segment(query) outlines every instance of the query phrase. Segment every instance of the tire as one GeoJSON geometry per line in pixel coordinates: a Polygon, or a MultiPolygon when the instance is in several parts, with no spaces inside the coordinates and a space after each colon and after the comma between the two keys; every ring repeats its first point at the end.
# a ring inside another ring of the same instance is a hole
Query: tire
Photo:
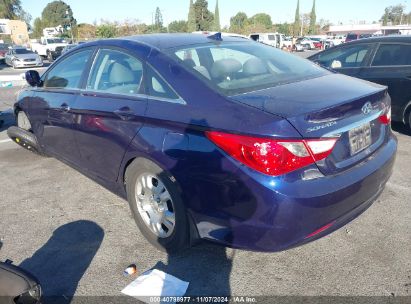
{"type": "Polygon", "coordinates": [[[409,110],[408,113],[408,115],[406,119],[407,119],[406,121],[408,124],[408,128],[410,132],[411,130],[411,110],[409,110]]]}
{"type": "Polygon", "coordinates": [[[13,69],[17,69],[17,68],[14,61],[13,60],[12,65],[13,69]]]}
{"type": "Polygon", "coordinates": [[[31,131],[32,127],[31,128],[31,124],[25,112],[23,111],[19,111],[17,114],[17,120],[16,118],[17,126],[20,128],[27,131],[31,131]]]}
{"type": "Polygon", "coordinates": [[[128,167],[125,174],[127,198],[135,221],[141,232],[148,241],[157,248],[168,253],[176,253],[188,247],[190,242],[189,224],[187,214],[177,182],[173,177],[151,161],[143,158],[136,158],[128,167]],[[155,222],[160,224],[150,226],[149,222],[155,222]],[[165,191],[160,191],[164,187],[165,191]]]}
{"type": "MultiPolygon", "coordinates": [[[[20,110],[17,114],[16,125],[17,123],[17,129],[19,129],[23,130],[23,132],[19,132],[17,131],[12,133],[17,134],[18,134],[18,137],[23,140],[23,142],[19,143],[22,146],[27,149],[27,145],[23,145],[25,140],[26,142],[30,146],[34,148],[35,149],[28,149],[36,154],[45,157],[50,157],[43,150],[39,144],[36,136],[32,131],[32,127],[30,122],[25,112],[20,110]]],[[[14,128],[15,127],[10,127],[8,131],[9,134],[9,130],[14,128]]],[[[8,136],[13,139],[13,136],[8,136]]]]}

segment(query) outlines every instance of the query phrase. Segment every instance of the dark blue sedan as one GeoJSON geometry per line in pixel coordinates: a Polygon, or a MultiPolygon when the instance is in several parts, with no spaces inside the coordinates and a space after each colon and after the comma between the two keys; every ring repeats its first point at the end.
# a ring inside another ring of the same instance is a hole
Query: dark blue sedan
{"type": "Polygon", "coordinates": [[[187,34],[165,34],[128,37],[83,44],[63,55],[40,77],[34,70],[25,74],[30,86],[21,93],[15,106],[18,126],[8,130],[9,136],[21,145],[40,154],[56,157],[127,200],[138,227],[151,243],[170,252],[185,248],[198,239],[207,239],[233,247],[262,251],[279,251],[309,242],[328,234],[352,220],[368,208],[382,191],[392,172],[398,142],[390,129],[391,111],[390,98],[385,87],[330,72],[312,63],[268,46],[238,38],[187,34]]]}

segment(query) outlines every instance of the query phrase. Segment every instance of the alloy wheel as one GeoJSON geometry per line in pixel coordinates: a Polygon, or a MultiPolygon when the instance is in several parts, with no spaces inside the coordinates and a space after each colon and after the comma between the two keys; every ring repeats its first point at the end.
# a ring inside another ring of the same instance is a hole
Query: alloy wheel
{"type": "Polygon", "coordinates": [[[141,175],[137,178],[135,195],[136,194],[137,209],[146,226],[159,238],[167,238],[172,234],[175,228],[175,210],[170,193],[169,192],[162,181],[155,175],[146,173],[141,175]]]}

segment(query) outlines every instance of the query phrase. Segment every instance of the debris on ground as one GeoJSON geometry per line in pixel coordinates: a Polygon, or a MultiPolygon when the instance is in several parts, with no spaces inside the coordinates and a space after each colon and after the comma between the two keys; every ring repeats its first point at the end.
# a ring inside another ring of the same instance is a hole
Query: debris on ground
{"type": "Polygon", "coordinates": [[[124,271],[123,274],[124,276],[128,276],[132,275],[137,274],[137,269],[135,264],[133,264],[129,265],[124,271]]]}
{"type": "MultiPolygon", "coordinates": [[[[121,292],[126,295],[134,297],[146,303],[160,303],[161,299],[160,297],[170,297],[169,299],[175,297],[183,297],[187,290],[189,283],[181,280],[160,270],[154,269],[146,272],[124,288],[121,292]]],[[[170,304],[174,302],[166,302],[170,304]]]]}

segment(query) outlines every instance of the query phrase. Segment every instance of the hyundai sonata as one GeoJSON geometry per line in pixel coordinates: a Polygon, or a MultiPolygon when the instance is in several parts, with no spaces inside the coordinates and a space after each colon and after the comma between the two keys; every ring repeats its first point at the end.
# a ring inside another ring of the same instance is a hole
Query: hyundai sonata
{"type": "Polygon", "coordinates": [[[57,60],[40,78],[36,71],[26,72],[26,78],[31,86],[20,93],[15,109],[18,125],[8,130],[9,136],[21,145],[40,154],[58,158],[128,201],[135,220],[143,235],[157,247],[170,251],[182,249],[199,239],[207,239],[233,247],[261,251],[279,251],[309,242],[330,233],[355,218],[370,206],[383,189],[392,171],[398,142],[390,129],[390,98],[385,87],[333,73],[307,61],[268,46],[238,38],[189,34],[140,35],[139,36],[93,42],[80,45],[57,60]]]}

